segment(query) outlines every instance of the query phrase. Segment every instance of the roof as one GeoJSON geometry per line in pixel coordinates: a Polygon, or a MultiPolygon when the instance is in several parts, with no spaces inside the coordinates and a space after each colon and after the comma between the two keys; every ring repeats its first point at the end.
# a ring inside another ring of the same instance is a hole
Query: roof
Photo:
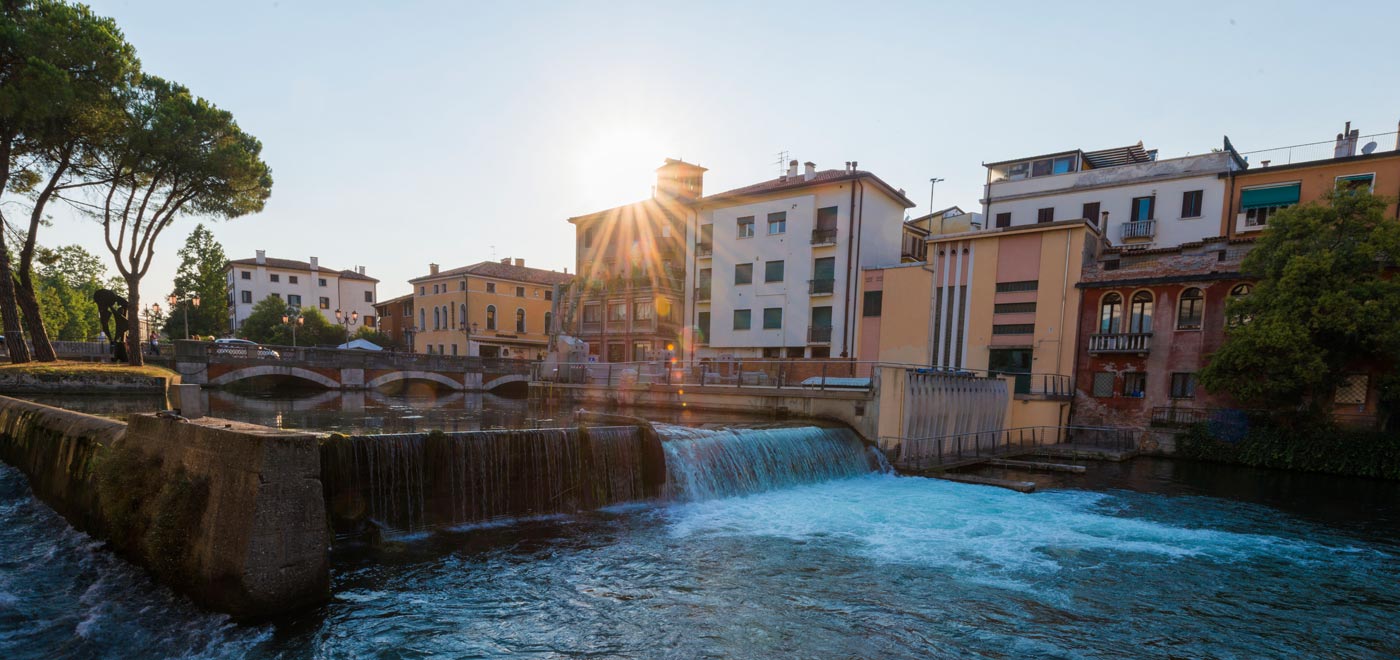
{"type": "Polygon", "coordinates": [[[411,301],[414,294],[410,293],[404,295],[374,303],[375,307],[385,306],[393,304],[411,301]]]}
{"type": "Polygon", "coordinates": [[[1006,227],[979,229],[956,233],[937,235],[930,235],[927,239],[929,243],[987,237],[1004,234],[1045,231],[1072,227],[1081,225],[1096,235],[1101,233],[1098,226],[1086,219],[1068,219],[1044,223],[1036,223],[1006,227]]]}
{"type": "Polygon", "coordinates": [[[1156,160],[1156,150],[1146,150],[1140,140],[1137,144],[1120,147],[1116,147],[1093,151],[1085,151],[1081,149],[1073,149],[1032,156],[1008,159],[984,164],[985,168],[1001,165],[1067,155],[1078,154],[1092,168],[1101,168],[1156,160]]]}
{"type": "MultiPolygon", "coordinates": [[[[264,259],[264,263],[258,263],[256,258],[230,260],[227,267],[233,265],[262,266],[287,270],[297,270],[309,272],[313,272],[309,262],[296,260],[269,257],[264,259]]],[[[353,270],[341,270],[319,265],[315,272],[328,272],[347,279],[355,279],[376,282],[380,281],[376,278],[361,274],[353,270]]]]}
{"type": "Polygon", "coordinates": [[[503,263],[496,261],[485,261],[474,264],[410,279],[410,283],[457,276],[467,275],[543,285],[551,285],[567,283],[573,279],[573,275],[555,271],[503,263]]]}
{"type": "Polygon", "coordinates": [[[663,199],[651,198],[598,211],[568,218],[568,222],[575,223],[584,220],[590,220],[598,217],[617,214],[630,210],[641,215],[649,215],[653,213],[663,214],[674,220],[679,219],[678,215],[672,213],[670,207],[673,203],[677,208],[689,205],[691,203],[684,200],[677,199],[671,204],[663,203],[663,199]]]}
{"type": "Polygon", "coordinates": [[[900,202],[908,209],[916,206],[904,193],[893,187],[869,171],[855,170],[838,170],[832,169],[815,172],[809,180],[803,173],[792,177],[784,176],[754,184],[707,196],[698,201],[702,204],[738,198],[762,195],[778,192],[857,179],[870,179],[883,188],[888,195],[900,202]]]}
{"type": "Polygon", "coordinates": [[[960,207],[955,205],[941,210],[911,219],[905,222],[906,225],[917,223],[924,220],[941,217],[954,217],[966,214],[960,207]],[[949,216],[952,211],[957,211],[949,216]]]}

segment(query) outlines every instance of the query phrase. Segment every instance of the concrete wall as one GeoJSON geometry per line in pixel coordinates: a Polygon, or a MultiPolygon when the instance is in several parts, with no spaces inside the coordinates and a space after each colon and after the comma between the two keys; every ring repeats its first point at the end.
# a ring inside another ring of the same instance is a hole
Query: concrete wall
{"type": "Polygon", "coordinates": [[[0,457],[27,474],[33,492],[79,529],[108,542],[124,556],[150,570],[155,577],[207,607],[245,618],[268,617],[321,601],[328,595],[327,531],[316,437],[218,420],[185,421],[138,414],[127,424],[0,396],[0,457]]]}
{"type": "Polygon", "coordinates": [[[126,394],[165,394],[170,379],[156,376],[145,376],[133,374],[78,374],[59,372],[46,373],[40,372],[0,372],[0,392],[11,394],[71,394],[75,392],[126,394]]]}

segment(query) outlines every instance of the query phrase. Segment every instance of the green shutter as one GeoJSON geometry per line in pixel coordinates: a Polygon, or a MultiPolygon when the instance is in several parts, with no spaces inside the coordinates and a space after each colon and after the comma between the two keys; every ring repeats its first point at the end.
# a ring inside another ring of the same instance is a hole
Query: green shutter
{"type": "Polygon", "coordinates": [[[1300,198],[1299,184],[1292,184],[1288,185],[1241,190],[1241,209],[1249,209],[1297,204],[1300,198]]]}

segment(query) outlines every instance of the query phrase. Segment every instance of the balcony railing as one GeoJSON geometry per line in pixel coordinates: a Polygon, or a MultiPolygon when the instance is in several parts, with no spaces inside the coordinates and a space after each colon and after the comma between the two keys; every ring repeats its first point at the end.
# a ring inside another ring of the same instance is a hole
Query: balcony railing
{"type": "Polygon", "coordinates": [[[695,250],[697,257],[710,257],[713,253],[713,243],[696,243],[695,250]]]}
{"type": "Polygon", "coordinates": [[[831,342],[832,330],[832,326],[809,326],[808,331],[808,344],[828,344],[831,342]]]}
{"type": "Polygon", "coordinates": [[[707,301],[711,300],[711,287],[706,286],[696,288],[696,295],[695,297],[697,301],[707,301]]]}
{"type": "Polygon", "coordinates": [[[809,295],[831,295],[834,291],[834,278],[825,278],[821,279],[815,279],[809,280],[809,295]]]}
{"type": "Polygon", "coordinates": [[[1123,240],[1141,238],[1152,239],[1155,235],[1155,219],[1140,220],[1132,221],[1120,225],[1120,238],[1123,240]]]}
{"type": "Polygon", "coordinates": [[[1126,333],[1094,334],[1090,335],[1089,353],[1138,353],[1145,354],[1150,352],[1152,333],[1126,333]]]}
{"type": "Polygon", "coordinates": [[[819,228],[812,231],[811,242],[812,245],[818,245],[836,243],[837,230],[833,228],[831,229],[823,229],[819,228]]]}

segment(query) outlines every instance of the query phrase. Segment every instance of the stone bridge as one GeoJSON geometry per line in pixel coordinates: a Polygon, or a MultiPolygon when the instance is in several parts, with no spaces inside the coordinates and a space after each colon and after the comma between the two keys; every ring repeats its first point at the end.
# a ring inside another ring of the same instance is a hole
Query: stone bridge
{"type": "Polygon", "coordinates": [[[529,382],[530,362],[519,360],[344,349],[277,346],[223,345],[205,342],[175,341],[173,367],[185,383],[213,387],[227,386],[247,379],[268,377],[298,380],[337,390],[368,390],[393,387],[407,383],[430,383],[437,387],[457,391],[494,391],[514,384],[523,389],[529,382]]]}

